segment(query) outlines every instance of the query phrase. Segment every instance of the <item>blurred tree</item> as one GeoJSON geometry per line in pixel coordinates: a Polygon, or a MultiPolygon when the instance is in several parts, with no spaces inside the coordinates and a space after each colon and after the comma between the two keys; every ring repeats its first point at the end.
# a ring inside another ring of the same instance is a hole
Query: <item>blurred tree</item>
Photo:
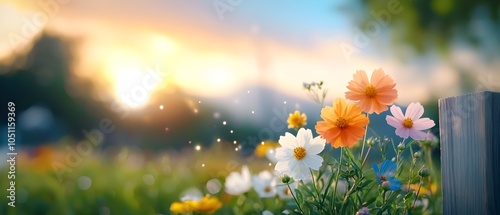
{"type": "MultiPolygon", "coordinates": [[[[16,103],[16,112],[17,118],[25,110],[35,105],[47,106],[56,118],[63,118],[67,127],[61,128],[61,130],[52,130],[56,137],[62,135],[67,131],[75,135],[80,133],[79,128],[90,124],[92,120],[92,116],[86,108],[84,103],[76,101],[67,92],[67,81],[69,74],[69,67],[72,59],[68,47],[68,42],[47,34],[42,34],[27,54],[17,56],[12,65],[5,65],[1,68],[8,71],[0,78],[0,91],[2,95],[0,99],[1,104],[6,104],[11,101],[16,103]]],[[[7,110],[2,108],[1,120],[5,122],[7,114],[3,114],[7,110]]],[[[53,141],[49,139],[41,141],[53,141]]]]}
{"type": "Polygon", "coordinates": [[[474,19],[480,19],[490,26],[496,28],[492,31],[492,38],[500,38],[500,32],[498,27],[500,22],[500,1],[494,0],[464,1],[440,0],[421,0],[417,1],[405,0],[390,0],[378,1],[360,0],[365,6],[364,18],[358,20],[362,31],[373,31],[370,21],[386,22],[381,25],[388,24],[389,30],[393,36],[392,40],[398,45],[409,44],[420,54],[427,50],[437,48],[441,54],[447,54],[451,44],[457,39],[461,40],[475,46],[480,45],[484,42],[478,34],[478,27],[474,19]],[[382,15],[383,11],[389,12],[389,18],[382,15]]]}

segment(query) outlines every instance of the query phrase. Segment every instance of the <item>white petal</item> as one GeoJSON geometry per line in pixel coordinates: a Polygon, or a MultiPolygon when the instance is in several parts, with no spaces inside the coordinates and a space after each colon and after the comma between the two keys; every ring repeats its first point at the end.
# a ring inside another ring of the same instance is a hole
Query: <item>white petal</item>
{"type": "Polygon", "coordinates": [[[297,141],[297,138],[290,133],[286,131],[285,136],[280,136],[279,143],[282,147],[294,149],[295,148],[299,145],[297,141]]]}
{"type": "Polygon", "coordinates": [[[323,161],[323,158],[321,156],[317,155],[307,155],[302,161],[306,166],[314,170],[318,170],[321,166],[323,161]]]}
{"type": "Polygon", "coordinates": [[[326,140],[318,136],[314,139],[312,144],[307,148],[306,149],[306,153],[309,154],[314,154],[314,155],[318,154],[324,150],[326,140]]]}
{"type": "Polygon", "coordinates": [[[280,173],[283,174],[289,173],[290,171],[289,165],[289,161],[278,161],[274,169],[280,173]]]}
{"type": "Polygon", "coordinates": [[[242,168],[242,173],[243,179],[244,179],[248,181],[252,180],[251,179],[251,174],[248,168],[248,166],[244,165],[242,168]]]}
{"type": "Polygon", "coordinates": [[[299,180],[304,180],[310,178],[310,171],[308,167],[303,164],[299,163],[292,169],[292,170],[290,174],[294,179],[299,180]]]}
{"type": "MultiPolygon", "coordinates": [[[[300,128],[298,131],[296,139],[298,144],[297,146],[300,147],[304,147],[306,143],[308,138],[307,137],[308,132],[304,128],[300,128]]],[[[309,132],[310,134],[310,129],[309,132]]]]}
{"type": "Polygon", "coordinates": [[[276,154],[275,156],[277,160],[287,160],[294,159],[293,155],[293,149],[280,147],[276,149],[276,154]]]}

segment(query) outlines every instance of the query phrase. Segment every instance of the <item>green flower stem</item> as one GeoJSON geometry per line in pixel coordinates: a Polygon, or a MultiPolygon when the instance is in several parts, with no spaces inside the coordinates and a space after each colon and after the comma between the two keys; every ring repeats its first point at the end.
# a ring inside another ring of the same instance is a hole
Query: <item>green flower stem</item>
{"type": "MultiPolygon", "coordinates": [[[[312,171],[313,170],[309,168],[311,174],[312,180],[313,188],[316,194],[316,197],[319,201],[320,197],[320,193],[318,189],[317,190],[316,181],[314,178],[314,175],[312,171]]],[[[320,205],[322,208],[322,205],[320,201],[320,205]]]]}
{"type": "MultiPolygon", "coordinates": [[[[413,171],[416,165],[416,159],[412,157],[411,168],[410,166],[408,180],[407,185],[408,183],[407,189],[409,192],[410,188],[411,180],[413,177],[413,171]]],[[[413,150],[410,144],[414,141],[410,141],[408,144],[408,145],[410,149],[411,156],[415,155],[414,154],[413,150]]],[[[405,204],[404,213],[405,215],[406,213],[407,209],[405,204]]],[[[405,202],[407,201],[405,200],[404,200],[405,202]]],[[[415,198],[417,198],[416,196],[415,198]]]]}
{"type": "Polygon", "coordinates": [[[301,207],[300,203],[299,203],[297,198],[296,197],[289,184],[288,182],[287,185],[293,198],[297,205],[299,210],[301,213],[301,214],[305,214],[301,207]]]}
{"type": "Polygon", "coordinates": [[[416,196],[413,202],[412,207],[413,209],[415,206],[415,204],[421,189],[422,181],[422,176],[421,178],[417,192],[416,196]]]}
{"type": "MultiPolygon", "coordinates": [[[[331,203],[332,207],[333,205],[337,190],[339,177],[341,169],[342,162],[343,156],[343,149],[341,146],[340,150],[339,167],[338,165],[337,172],[335,180],[335,186],[333,194],[331,199],[331,203]]],[[[334,210],[334,207],[333,208],[334,210]]]]}
{"type": "Polygon", "coordinates": [[[353,186],[349,190],[344,197],[340,210],[340,214],[344,214],[343,210],[345,205],[345,204],[352,193],[358,185],[357,181],[356,181],[353,186]]]}
{"type": "MultiPolygon", "coordinates": [[[[327,184],[326,188],[321,201],[320,203],[321,205],[325,202],[327,194],[328,194],[330,186],[332,183],[334,179],[334,175],[332,174],[329,178],[329,180],[327,184]]],[[[332,167],[332,171],[333,173],[333,169],[332,167]]]]}
{"type": "MultiPolygon", "coordinates": [[[[403,171],[399,168],[403,165],[400,163],[400,159],[402,152],[401,153],[395,149],[396,151],[396,159],[397,169],[398,177],[401,173],[403,171]]],[[[400,143],[404,145],[404,143],[406,139],[405,137],[402,142],[400,143]]],[[[413,154],[409,155],[412,156],[413,156],[413,154]]]]}
{"type": "MultiPolygon", "coordinates": [[[[365,132],[362,145],[361,151],[360,158],[363,158],[364,150],[366,142],[367,136],[367,132],[369,124],[368,123],[365,127],[365,132]]],[[[369,120],[369,115],[370,114],[366,113],[366,116],[369,120]]]]}
{"type": "Polygon", "coordinates": [[[434,171],[434,164],[432,159],[432,155],[431,153],[432,149],[429,147],[424,147],[425,158],[426,166],[428,166],[431,174],[431,177],[435,177],[436,175],[434,171]]]}
{"type": "Polygon", "coordinates": [[[364,158],[362,163],[361,168],[363,168],[365,164],[370,153],[372,147],[370,146],[368,149],[368,150],[364,158]]]}

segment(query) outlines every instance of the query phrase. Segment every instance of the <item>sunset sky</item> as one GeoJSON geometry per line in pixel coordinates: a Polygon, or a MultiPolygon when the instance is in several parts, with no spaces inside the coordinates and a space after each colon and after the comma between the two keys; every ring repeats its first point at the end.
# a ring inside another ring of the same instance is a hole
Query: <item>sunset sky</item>
{"type": "Polygon", "coordinates": [[[165,76],[162,84],[176,84],[189,93],[199,96],[219,97],[255,84],[262,84],[274,87],[290,95],[301,97],[307,96],[302,89],[302,83],[323,80],[329,89],[331,97],[343,96],[347,84],[356,70],[365,70],[370,74],[375,68],[382,68],[396,80],[399,93],[399,103],[405,104],[416,100],[424,102],[432,95],[443,97],[456,95],[459,90],[457,73],[450,62],[466,67],[473,67],[479,77],[488,77],[492,69],[500,66],[499,61],[485,62],[480,55],[466,47],[455,46],[448,61],[441,61],[437,53],[403,61],[392,51],[388,29],[382,28],[381,32],[370,38],[366,47],[359,47],[358,52],[348,55],[340,48],[346,44],[353,45],[360,32],[355,20],[358,6],[347,1],[299,1],[291,4],[287,1],[252,1],[248,0],[218,1],[184,1],[176,0],[120,1],[74,0],[6,1],[0,2],[0,58],[7,59],[14,50],[22,50],[44,30],[79,42],[75,50],[76,61],[72,68],[77,77],[88,78],[106,87],[108,95],[119,97],[121,93],[140,83],[152,68],[158,68],[165,76]]]}

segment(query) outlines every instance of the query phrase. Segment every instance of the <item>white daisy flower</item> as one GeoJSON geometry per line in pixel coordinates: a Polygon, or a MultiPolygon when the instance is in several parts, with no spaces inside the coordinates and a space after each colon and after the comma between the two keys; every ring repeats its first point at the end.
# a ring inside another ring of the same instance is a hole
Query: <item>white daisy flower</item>
{"type": "Polygon", "coordinates": [[[287,174],[297,180],[301,180],[311,178],[310,169],[317,171],[322,164],[323,158],[318,155],[324,148],[326,140],[318,136],[314,139],[310,129],[301,128],[298,132],[296,137],[286,131],[285,136],[280,136],[279,143],[282,147],[276,149],[276,158],[278,161],[274,169],[281,174],[287,174]]]}
{"type": "Polygon", "coordinates": [[[242,171],[241,174],[238,172],[231,172],[227,178],[226,177],[225,185],[225,189],[226,193],[233,195],[239,195],[244,193],[250,190],[252,187],[251,175],[249,170],[247,166],[246,165],[242,167],[242,171]]]}
{"type": "Polygon", "coordinates": [[[274,197],[276,194],[276,187],[275,189],[276,183],[276,177],[268,171],[267,170],[261,172],[257,175],[253,176],[252,180],[253,184],[254,190],[258,193],[259,197],[264,198],[274,197]]]}

